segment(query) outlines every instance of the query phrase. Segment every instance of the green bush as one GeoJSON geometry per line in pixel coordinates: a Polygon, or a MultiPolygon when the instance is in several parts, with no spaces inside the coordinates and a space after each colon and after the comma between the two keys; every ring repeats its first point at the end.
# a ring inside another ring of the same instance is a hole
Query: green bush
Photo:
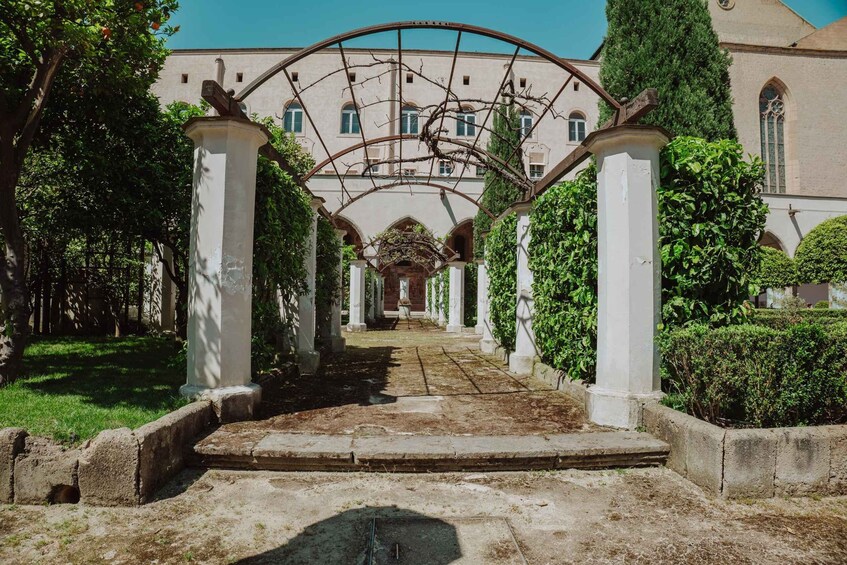
{"type": "Polygon", "coordinates": [[[317,226],[316,265],[315,298],[316,326],[316,338],[329,337],[332,313],[332,305],[337,303],[341,298],[339,290],[339,263],[341,259],[342,247],[331,222],[320,215],[317,226]]]}
{"type": "Polygon", "coordinates": [[[785,309],[754,309],[750,312],[749,319],[750,323],[775,329],[782,330],[794,325],[802,323],[813,323],[823,326],[829,326],[835,324],[847,323],[847,310],[827,309],[816,308],[812,309],[783,308],[785,309]]]}
{"type": "Polygon", "coordinates": [[[663,358],[663,387],[672,403],[683,407],[688,413],[715,424],[737,427],[769,427],[847,423],[847,324],[836,324],[826,328],[817,324],[799,323],[782,331],[750,324],[718,328],[696,325],[666,333],[660,342],[663,358]]]}
{"type": "Polygon", "coordinates": [[[797,276],[795,263],[787,254],[780,250],[768,247],[759,247],[760,263],[759,269],[751,277],[751,284],[756,290],[755,294],[759,294],[770,288],[782,288],[797,284],[797,276]]]}
{"type": "Polygon", "coordinates": [[[822,300],[817,302],[814,306],[815,309],[829,309],[830,307],[829,302],[824,300],[822,300]]]}
{"type": "Polygon", "coordinates": [[[800,282],[815,284],[830,283],[834,282],[838,283],[847,281],[847,216],[841,216],[824,221],[809,232],[800,243],[795,254],[795,259],[800,282]]]}
{"type": "Polygon", "coordinates": [[[516,336],[517,247],[517,216],[513,213],[505,217],[493,227],[486,238],[485,255],[489,279],[489,306],[492,325],[492,334],[502,347],[510,351],[514,349],[516,336]]]}
{"type": "Polygon", "coordinates": [[[743,304],[748,297],[752,274],[758,271],[759,252],[758,239],[764,227],[768,209],[758,193],[763,171],[762,161],[745,162],[742,145],[732,140],[707,141],[690,137],[678,137],[665,147],[661,155],[661,182],[658,192],[659,232],[662,267],[662,319],[667,326],[679,326],[700,322],[715,326],[742,322],[745,316],[743,304]]]}
{"type": "Polygon", "coordinates": [[[477,323],[477,266],[475,262],[470,262],[465,266],[464,313],[464,325],[467,327],[474,327],[477,323]]]}
{"type": "Polygon", "coordinates": [[[533,330],[544,362],[565,370],[570,378],[591,380],[594,376],[596,357],[597,295],[597,224],[596,169],[592,166],[579,174],[575,180],[552,187],[535,202],[532,212],[529,264],[533,274],[533,289],[534,307],[533,330]]]}

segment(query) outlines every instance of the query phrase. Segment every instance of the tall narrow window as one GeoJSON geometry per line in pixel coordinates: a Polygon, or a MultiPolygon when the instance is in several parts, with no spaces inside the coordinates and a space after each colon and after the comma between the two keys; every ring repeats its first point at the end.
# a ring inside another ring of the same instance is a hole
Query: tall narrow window
{"type": "Polygon", "coordinates": [[[531,113],[527,110],[523,110],[520,114],[521,137],[527,138],[532,130],[533,124],[533,118],[531,113]]]}
{"type": "Polygon", "coordinates": [[[418,109],[412,106],[403,106],[401,113],[401,134],[418,134],[418,123],[419,113],[418,109]]]}
{"type": "Polygon", "coordinates": [[[457,122],[456,133],[457,136],[471,137],[476,135],[475,126],[475,115],[471,109],[465,108],[463,112],[457,113],[456,118],[457,122]]]}
{"type": "Polygon", "coordinates": [[[344,106],[341,113],[341,134],[358,134],[360,131],[359,117],[355,106],[351,103],[344,106]]]}
{"type": "Polygon", "coordinates": [[[786,193],[785,158],[785,104],[783,96],[779,89],[772,84],[765,87],[762,91],[759,98],[761,148],[762,158],[766,167],[766,174],[764,186],[764,191],[774,193],[786,193]]]}
{"type": "Polygon", "coordinates": [[[578,112],[572,112],[569,117],[569,142],[580,142],[584,140],[586,135],[586,122],[584,116],[578,112]]]}
{"type": "Polygon", "coordinates": [[[303,133],[303,110],[299,103],[295,102],[291,102],[286,107],[283,120],[283,128],[286,132],[295,133],[303,133]]]}

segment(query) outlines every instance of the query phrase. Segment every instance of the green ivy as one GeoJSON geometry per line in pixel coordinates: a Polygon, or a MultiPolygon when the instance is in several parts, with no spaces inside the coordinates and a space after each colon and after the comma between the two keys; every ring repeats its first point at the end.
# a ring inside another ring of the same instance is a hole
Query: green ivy
{"type": "Polygon", "coordinates": [[[350,262],[357,259],[354,245],[344,245],[342,249],[342,274],[343,278],[342,289],[342,309],[349,310],[350,267],[350,262]]]}
{"type": "Polygon", "coordinates": [[[761,259],[759,269],[752,278],[753,294],[759,294],[770,288],[783,288],[797,284],[797,273],[795,263],[787,254],[780,250],[768,247],[760,247],[759,251],[761,259]]]}
{"type": "MultiPolygon", "coordinates": [[[[376,274],[371,268],[366,268],[365,273],[365,313],[366,317],[370,315],[371,307],[374,303],[374,286],[376,283],[376,274]]],[[[374,318],[376,315],[376,311],[374,308],[374,318]]]]}
{"type": "Polygon", "coordinates": [[[533,328],[544,362],[564,369],[571,379],[592,379],[595,372],[597,308],[597,227],[596,170],[593,165],[580,173],[574,181],[567,181],[548,190],[535,202],[532,212],[530,228],[529,266],[533,273],[533,289],[534,309],[533,328]]]}
{"type": "Polygon", "coordinates": [[[467,327],[474,327],[477,323],[477,266],[475,262],[470,262],[465,267],[465,271],[464,282],[465,286],[464,299],[464,325],[467,327]]]}
{"type": "Polygon", "coordinates": [[[485,255],[489,279],[489,304],[493,335],[502,347],[510,351],[514,349],[516,336],[517,247],[517,216],[513,212],[493,226],[486,239],[485,255]]]}
{"type": "Polygon", "coordinates": [[[802,240],[795,254],[795,259],[800,282],[815,284],[829,283],[833,282],[838,283],[847,281],[847,216],[839,216],[823,222],[810,231],[802,240]]]}
{"type": "Polygon", "coordinates": [[[317,226],[316,265],[315,300],[316,324],[316,338],[326,338],[330,335],[332,312],[332,305],[337,303],[341,298],[339,290],[339,264],[342,252],[340,241],[331,222],[320,215],[317,226]]]}
{"type": "Polygon", "coordinates": [[[449,268],[446,268],[440,272],[440,293],[441,307],[449,323],[449,302],[450,290],[449,268]]]}

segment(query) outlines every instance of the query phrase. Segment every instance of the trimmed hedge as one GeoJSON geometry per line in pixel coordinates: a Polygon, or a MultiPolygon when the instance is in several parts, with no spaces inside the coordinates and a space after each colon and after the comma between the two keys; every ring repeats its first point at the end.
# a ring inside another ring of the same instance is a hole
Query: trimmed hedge
{"type": "Polygon", "coordinates": [[[713,329],[702,325],[677,330],[664,335],[660,343],[663,356],[663,389],[669,393],[666,403],[704,420],[721,425],[735,427],[773,427],[807,425],[839,424],[847,422],[847,324],[834,324],[826,328],[818,324],[800,323],[781,330],[752,325],[740,325],[713,329]]]}
{"type": "Polygon", "coordinates": [[[748,321],[753,324],[779,330],[783,330],[800,323],[815,323],[822,326],[829,326],[834,324],[847,323],[847,310],[841,310],[824,308],[806,309],[764,309],[760,308],[751,310],[748,321]]]}
{"type": "Polygon", "coordinates": [[[550,188],[533,205],[530,229],[529,266],[533,273],[533,289],[534,309],[533,330],[544,362],[566,371],[571,379],[593,379],[596,361],[597,295],[597,228],[596,169],[593,165],[578,175],[576,179],[550,188]]]}
{"type": "Polygon", "coordinates": [[[797,284],[797,272],[795,263],[787,254],[780,250],[768,247],[760,247],[759,251],[761,262],[758,270],[752,277],[752,286],[756,288],[755,294],[761,294],[765,289],[772,288],[783,288],[797,284]]]}
{"type": "Polygon", "coordinates": [[[492,334],[503,348],[510,351],[514,350],[516,337],[517,253],[517,216],[513,212],[493,226],[486,239],[485,248],[485,255],[489,279],[489,308],[492,325],[492,334]]]}
{"type": "Polygon", "coordinates": [[[798,275],[801,282],[814,284],[831,283],[839,283],[847,281],[847,216],[841,216],[824,221],[809,232],[800,243],[795,254],[798,275]]]}

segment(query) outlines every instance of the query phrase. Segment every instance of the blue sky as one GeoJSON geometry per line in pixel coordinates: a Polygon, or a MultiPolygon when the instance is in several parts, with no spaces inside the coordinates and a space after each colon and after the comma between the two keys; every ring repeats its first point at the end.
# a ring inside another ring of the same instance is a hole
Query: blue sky
{"type": "MultiPolygon", "coordinates": [[[[509,33],[535,43],[561,56],[586,59],[598,46],[605,32],[604,2],[597,0],[534,0],[531,14],[514,8],[521,3],[502,0],[188,0],[181,0],[181,9],[171,22],[181,26],[181,31],[169,41],[170,48],[287,47],[301,47],[352,29],[387,22],[406,20],[446,20],[473,24],[509,33]]],[[[787,4],[818,28],[847,15],[847,0],[784,0],[787,4]]],[[[435,31],[404,31],[404,48],[453,49],[456,34],[435,31]]],[[[396,36],[369,37],[367,43],[355,42],[349,46],[387,47],[396,45],[396,36]]],[[[462,50],[503,50],[487,40],[477,39],[462,44],[462,50]]]]}

